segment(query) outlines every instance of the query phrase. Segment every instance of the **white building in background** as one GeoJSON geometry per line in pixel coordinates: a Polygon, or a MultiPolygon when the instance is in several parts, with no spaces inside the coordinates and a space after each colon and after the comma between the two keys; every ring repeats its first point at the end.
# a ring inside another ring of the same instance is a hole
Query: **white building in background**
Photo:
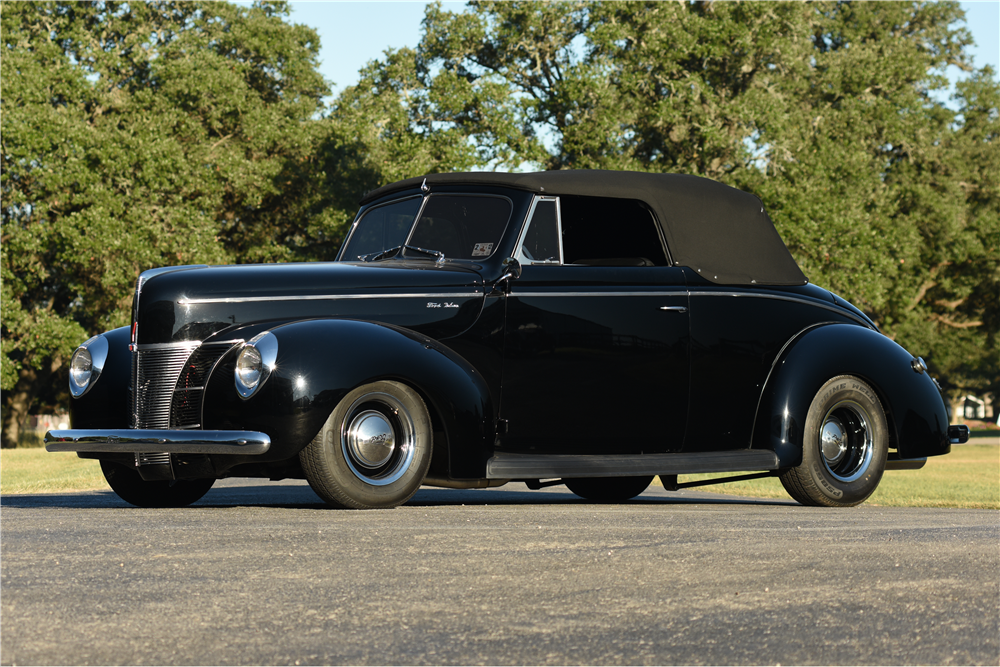
{"type": "Polygon", "coordinates": [[[68,414],[60,414],[56,415],[50,414],[42,415],[30,415],[25,426],[25,430],[43,432],[56,429],[68,429],[70,420],[68,414]]]}
{"type": "Polygon", "coordinates": [[[965,419],[986,420],[986,402],[974,396],[968,395],[964,397],[964,413],[963,415],[965,419]]]}

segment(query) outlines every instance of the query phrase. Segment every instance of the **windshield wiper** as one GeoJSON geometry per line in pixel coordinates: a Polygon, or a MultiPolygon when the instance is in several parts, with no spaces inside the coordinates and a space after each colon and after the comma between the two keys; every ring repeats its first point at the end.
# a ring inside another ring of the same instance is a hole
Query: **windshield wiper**
{"type": "Polygon", "coordinates": [[[401,245],[396,247],[372,254],[359,256],[359,259],[364,262],[372,262],[390,258],[397,256],[403,249],[406,249],[425,254],[436,258],[436,263],[441,263],[445,258],[444,252],[436,250],[431,250],[409,245],[401,245]]]}

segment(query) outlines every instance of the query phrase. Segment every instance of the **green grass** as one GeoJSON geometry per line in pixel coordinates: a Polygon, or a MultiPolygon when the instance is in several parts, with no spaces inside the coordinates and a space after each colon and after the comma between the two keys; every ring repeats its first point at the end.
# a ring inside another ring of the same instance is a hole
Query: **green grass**
{"type": "MultiPolygon", "coordinates": [[[[928,458],[927,464],[920,470],[887,471],[874,494],[866,501],[866,505],[904,507],[939,507],[989,509],[1000,509],[1000,447],[992,445],[955,445],[949,455],[928,458]]],[[[790,498],[777,478],[764,478],[749,481],[697,487],[702,490],[749,497],[786,499],[790,498]]],[[[680,475],[679,483],[729,476],[731,474],[680,475]]]]}
{"type": "Polygon", "coordinates": [[[44,432],[23,430],[19,435],[17,449],[26,448],[44,448],[44,432]]]}
{"type": "MultiPolygon", "coordinates": [[[[963,445],[954,447],[950,455],[930,458],[924,468],[917,470],[886,472],[878,489],[866,504],[878,506],[1000,509],[1000,447],[992,445],[963,445]]],[[[0,449],[0,494],[42,493],[108,489],[97,460],[80,459],[73,453],[49,453],[41,449],[0,449]]],[[[751,497],[789,499],[776,477],[750,481],[698,487],[703,490],[751,497]]],[[[679,477],[681,483],[726,475],[690,475],[679,477]]]]}
{"type": "Polygon", "coordinates": [[[7,494],[42,493],[104,489],[108,489],[97,460],[89,459],[80,459],[74,452],[63,452],[51,453],[39,448],[0,449],[0,493],[7,494]]]}

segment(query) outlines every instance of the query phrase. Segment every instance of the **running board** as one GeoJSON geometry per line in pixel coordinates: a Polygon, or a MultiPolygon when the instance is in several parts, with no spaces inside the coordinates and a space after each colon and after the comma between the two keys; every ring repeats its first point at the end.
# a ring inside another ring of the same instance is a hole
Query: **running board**
{"type": "Polygon", "coordinates": [[[715,452],[670,453],[637,455],[542,455],[507,453],[496,453],[487,463],[487,479],[526,479],[635,476],[773,470],[779,468],[779,460],[774,451],[745,449],[715,452]]]}

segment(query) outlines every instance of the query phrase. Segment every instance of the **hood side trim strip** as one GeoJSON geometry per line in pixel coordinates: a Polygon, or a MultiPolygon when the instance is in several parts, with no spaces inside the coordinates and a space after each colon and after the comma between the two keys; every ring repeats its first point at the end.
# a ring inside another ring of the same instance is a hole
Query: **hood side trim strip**
{"type": "Polygon", "coordinates": [[[522,291],[515,291],[512,289],[510,296],[520,298],[553,297],[563,298],[572,297],[666,297],[687,296],[689,292],[684,288],[680,288],[675,291],[664,291],[660,290],[652,291],[612,291],[602,292],[598,291],[576,292],[555,292],[533,291],[526,290],[522,291]]]}
{"type": "Polygon", "coordinates": [[[334,295],[298,295],[222,298],[180,299],[176,302],[181,305],[192,305],[222,303],[240,303],[286,301],[344,300],[379,299],[408,298],[476,298],[484,296],[483,292],[478,291],[470,293],[410,293],[388,294],[356,294],[334,295]]]}

